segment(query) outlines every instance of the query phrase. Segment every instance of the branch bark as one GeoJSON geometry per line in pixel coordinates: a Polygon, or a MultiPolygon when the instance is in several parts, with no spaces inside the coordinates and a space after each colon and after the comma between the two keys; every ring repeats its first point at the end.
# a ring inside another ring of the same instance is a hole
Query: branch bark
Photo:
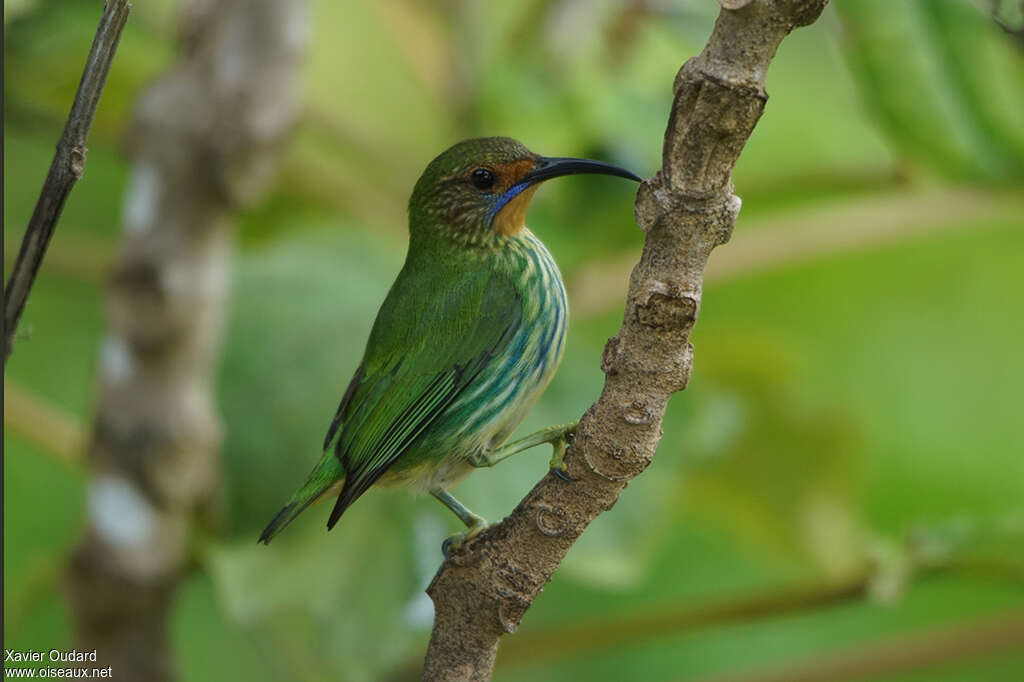
{"type": "Polygon", "coordinates": [[[583,417],[565,461],[575,482],[569,484],[550,474],[540,481],[508,517],[482,534],[443,564],[427,590],[435,605],[435,619],[421,678],[430,681],[488,680],[491,676],[501,635],[515,632],[524,614],[587,525],[613,505],[630,480],[649,466],[662,433],[661,423],[669,397],[687,385],[694,351],[688,340],[699,310],[705,265],[712,249],[728,240],[741,204],[731,184],[731,172],[767,101],[763,78],[779,44],[794,28],[814,23],[828,0],[726,1],[703,53],[685,62],[674,82],[675,97],[665,136],[662,168],[641,186],[636,203],[636,219],[646,235],[642,256],[631,276],[623,325],[605,347],[601,365],[607,379],[601,396],[583,417]]]}
{"type": "Polygon", "coordinates": [[[131,9],[131,4],[126,0],[110,0],[105,5],[79,85],[47,176],[26,230],[14,267],[5,287],[4,316],[4,366],[13,349],[13,340],[20,317],[67,198],[73,186],[83,176],[87,152],[86,141],[110,68],[131,9]]]}
{"type": "Polygon", "coordinates": [[[101,667],[111,666],[114,679],[162,681],[176,677],[169,639],[168,620],[176,591],[189,566],[188,535],[194,522],[216,520],[221,423],[213,401],[213,375],[223,323],[234,212],[257,197],[269,179],[282,142],[299,110],[297,83],[308,31],[306,0],[196,0],[185,5],[180,61],[140,96],[126,145],[133,165],[123,216],[125,232],[111,279],[107,302],[108,334],[101,350],[99,395],[88,451],[91,471],[85,532],[71,556],[68,583],[78,648],[97,651],[101,667]]]}

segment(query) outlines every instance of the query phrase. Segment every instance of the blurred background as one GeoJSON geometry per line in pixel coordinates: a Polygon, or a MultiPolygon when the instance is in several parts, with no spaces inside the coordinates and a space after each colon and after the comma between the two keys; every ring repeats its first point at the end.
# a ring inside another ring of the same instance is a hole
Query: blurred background
{"type": "MultiPolygon", "coordinates": [[[[1018,2],[840,0],[784,41],[766,79],[771,99],[735,171],[734,182],[744,204],[732,241],[711,257],[690,387],[671,402],[657,459],[583,537],[498,656],[496,680],[1024,680],[1024,352],[1024,15],[1018,2]]],[[[473,135],[510,134],[542,154],[598,157],[649,175],[658,169],[674,74],[705,43],[718,8],[714,2],[591,0],[314,2],[300,111],[270,187],[236,217],[224,346],[216,371],[216,403],[223,420],[221,519],[214,529],[197,528],[188,546],[190,570],[175,598],[168,627],[182,680],[414,680],[429,632],[432,608],[423,591],[440,562],[440,543],[457,524],[436,502],[389,490],[366,495],[328,536],[323,507],[312,508],[268,548],[254,540],[315,463],[326,427],[360,357],[374,314],[404,258],[406,197],[426,162],[453,142],[473,135]]],[[[83,529],[89,478],[83,452],[93,423],[107,284],[122,230],[122,199],[130,172],[121,144],[138,95],[179,59],[176,1],[136,2],[92,129],[86,174],[72,194],[31,297],[5,378],[4,591],[5,648],[50,650],[74,644],[64,566],[83,529]]],[[[573,315],[564,366],[519,433],[577,418],[600,393],[600,349],[620,324],[628,275],[642,245],[628,184],[581,177],[544,187],[527,220],[559,261],[568,284],[573,315]]],[[[99,17],[99,3],[76,0],[5,0],[4,248],[8,271],[45,175],[99,17]]],[[[488,519],[501,519],[545,471],[549,454],[541,448],[471,477],[456,494],[488,519]]]]}

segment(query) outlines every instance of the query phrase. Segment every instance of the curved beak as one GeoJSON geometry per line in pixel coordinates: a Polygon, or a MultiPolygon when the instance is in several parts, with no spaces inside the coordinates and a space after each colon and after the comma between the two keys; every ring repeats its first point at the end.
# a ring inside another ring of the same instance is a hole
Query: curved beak
{"type": "Polygon", "coordinates": [[[574,174],[601,174],[622,177],[642,183],[642,178],[628,170],[617,166],[599,161],[578,158],[537,156],[535,167],[523,177],[521,183],[535,184],[551,178],[574,174]]]}

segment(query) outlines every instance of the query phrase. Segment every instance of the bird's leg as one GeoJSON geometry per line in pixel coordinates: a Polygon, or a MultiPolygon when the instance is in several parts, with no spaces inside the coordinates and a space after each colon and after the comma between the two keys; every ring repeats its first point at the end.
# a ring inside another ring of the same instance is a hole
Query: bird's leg
{"type": "Polygon", "coordinates": [[[466,531],[456,533],[447,538],[442,545],[442,552],[446,558],[450,558],[452,552],[457,549],[466,541],[474,537],[488,527],[486,520],[468,509],[449,493],[440,487],[430,491],[433,496],[452,511],[467,527],[466,531]]]}
{"type": "Polygon", "coordinates": [[[553,448],[553,455],[550,461],[551,470],[562,479],[569,481],[573,480],[568,474],[563,460],[566,448],[575,432],[578,422],[547,427],[516,441],[504,445],[491,451],[481,454],[470,460],[473,465],[479,467],[491,467],[510,456],[544,443],[550,443],[553,448]]]}

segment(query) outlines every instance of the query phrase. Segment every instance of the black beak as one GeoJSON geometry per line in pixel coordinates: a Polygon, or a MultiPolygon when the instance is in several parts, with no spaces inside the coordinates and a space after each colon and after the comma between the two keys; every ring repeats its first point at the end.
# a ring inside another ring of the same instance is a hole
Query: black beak
{"type": "Polygon", "coordinates": [[[547,157],[537,156],[536,165],[521,181],[532,185],[551,178],[573,174],[601,174],[622,177],[642,183],[642,178],[628,170],[614,165],[598,161],[585,159],[560,157],[547,157]]]}

